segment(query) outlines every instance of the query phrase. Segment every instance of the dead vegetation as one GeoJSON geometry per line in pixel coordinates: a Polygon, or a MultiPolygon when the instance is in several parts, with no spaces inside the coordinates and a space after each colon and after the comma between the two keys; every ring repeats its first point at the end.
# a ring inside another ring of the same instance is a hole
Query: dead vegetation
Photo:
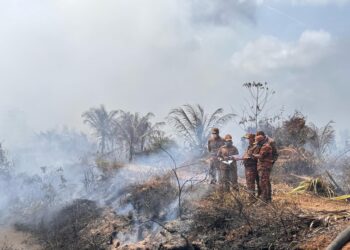
{"type": "Polygon", "coordinates": [[[89,240],[84,237],[81,232],[87,225],[100,216],[101,212],[95,202],[87,200],[79,200],[74,200],[73,204],[68,205],[62,209],[48,221],[42,220],[39,224],[35,225],[16,224],[16,229],[20,231],[30,232],[34,235],[38,243],[48,250],[52,249],[100,249],[99,247],[104,240],[101,235],[97,235],[94,237],[89,236],[89,240]]]}
{"type": "Polygon", "coordinates": [[[128,187],[124,190],[124,197],[121,201],[121,205],[124,206],[131,204],[133,208],[130,212],[129,216],[133,219],[136,226],[137,234],[137,239],[141,240],[152,230],[153,224],[149,222],[165,221],[173,209],[169,208],[176,198],[177,193],[176,189],[171,180],[171,175],[169,174],[164,176],[157,176],[146,182],[145,183],[132,185],[128,187]],[[149,221],[148,223],[144,222],[149,221]]]}
{"type": "MultiPolygon", "coordinates": [[[[273,204],[267,204],[258,199],[254,200],[242,186],[239,192],[231,192],[224,195],[210,188],[208,184],[202,182],[194,187],[190,186],[185,190],[187,194],[195,193],[201,189],[208,193],[198,200],[188,197],[184,201],[184,215],[182,219],[176,217],[178,192],[172,171],[163,175],[155,176],[144,182],[130,185],[118,192],[121,199],[117,208],[128,207],[129,213],[121,215],[99,208],[94,202],[87,200],[77,200],[70,205],[65,207],[49,220],[44,220],[36,226],[17,225],[18,229],[31,232],[44,249],[108,249],[112,246],[116,249],[315,249],[317,239],[323,235],[327,235],[319,244],[325,246],[344,228],[340,223],[348,223],[350,212],[345,201],[338,201],[330,200],[336,193],[336,187],[330,178],[326,181],[325,177],[311,178],[296,176],[299,181],[303,178],[303,185],[292,192],[292,188],[286,184],[280,184],[274,185],[273,204]]],[[[188,177],[188,173],[182,169],[178,174],[182,183],[188,177]]]]}
{"type": "Polygon", "coordinates": [[[124,167],[126,165],[122,163],[112,160],[106,160],[106,158],[100,156],[94,161],[96,162],[96,166],[106,175],[110,175],[114,173],[118,170],[124,167]]]}
{"type": "MultiPolygon", "coordinates": [[[[112,210],[99,208],[94,202],[87,200],[78,200],[62,209],[49,220],[34,226],[22,225],[17,225],[17,229],[31,232],[42,246],[46,249],[110,249],[113,245],[113,249],[316,249],[320,246],[325,246],[349,223],[350,211],[346,202],[331,200],[311,192],[291,193],[292,188],[285,184],[274,185],[274,200],[272,204],[267,204],[259,200],[255,200],[241,187],[239,192],[233,192],[223,195],[214,190],[198,201],[188,200],[186,205],[189,209],[183,219],[169,220],[167,217],[170,210],[177,210],[169,205],[176,202],[177,192],[176,186],[171,179],[171,175],[155,177],[145,183],[135,184],[125,189],[122,201],[124,205],[130,204],[132,214],[118,215],[112,210]],[[158,226],[158,230],[154,231],[154,226],[158,226]]],[[[203,183],[196,188],[203,188],[207,184],[203,183]]]]}
{"type": "Polygon", "coordinates": [[[286,183],[292,185],[294,185],[300,182],[300,178],[299,178],[294,175],[304,175],[309,176],[314,174],[316,169],[313,164],[314,159],[311,153],[302,148],[296,148],[291,146],[289,147],[284,147],[279,150],[279,157],[278,161],[274,165],[272,178],[274,182],[279,183],[286,183]]]}
{"type": "Polygon", "coordinates": [[[334,197],[336,194],[337,189],[335,185],[327,178],[324,176],[320,176],[315,178],[311,178],[303,177],[304,180],[300,183],[298,187],[295,188],[290,192],[295,193],[310,192],[316,195],[322,196],[330,198],[334,197]]]}
{"type": "MultiPolygon", "coordinates": [[[[87,162],[82,181],[87,194],[101,194],[107,192],[105,203],[108,207],[100,208],[94,201],[82,199],[76,200],[60,209],[53,215],[44,217],[39,224],[17,224],[17,230],[30,232],[44,249],[144,249],[316,249],[325,247],[349,223],[350,213],[346,200],[348,196],[335,197],[344,193],[333,177],[325,168],[329,162],[325,156],[329,145],[332,141],[334,132],[329,122],[323,129],[307,124],[305,117],[297,113],[278,127],[271,126],[271,131],[276,135],[280,156],[273,168],[274,200],[271,204],[252,198],[243,186],[237,191],[222,194],[206,183],[206,166],[201,161],[194,164],[177,165],[173,156],[159,144],[159,152],[169,157],[174,166],[156,175],[151,174],[149,179],[141,178],[138,183],[125,181],[125,185],[113,185],[113,181],[124,181],[123,178],[115,179],[111,178],[125,166],[106,154],[98,153],[96,158],[87,162]],[[329,199],[343,199],[339,201],[329,199]]],[[[46,187],[45,199],[50,201],[47,207],[57,205],[56,201],[58,192],[42,181],[42,189],[46,187]]],[[[142,176],[146,170],[135,164],[131,166],[142,176]]],[[[349,163],[342,160],[344,173],[349,170],[349,163]]],[[[349,175],[343,174],[342,184],[347,183],[349,175]]],[[[132,156],[138,156],[137,152],[131,147],[132,156]]],[[[145,147],[140,152],[148,152],[145,147]]],[[[62,186],[66,188],[66,183],[62,181],[62,186]]]]}
{"type": "Polygon", "coordinates": [[[286,202],[276,202],[272,204],[266,204],[258,200],[252,203],[252,201],[248,194],[241,192],[232,192],[224,196],[215,193],[203,200],[198,204],[198,210],[194,218],[194,229],[202,235],[205,248],[212,249],[286,249],[291,247],[299,232],[308,227],[308,222],[299,216],[299,210],[292,203],[286,202]]]}
{"type": "Polygon", "coordinates": [[[16,248],[11,244],[9,243],[7,239],[5,239],[5,240],[0,246],[0,250],[21,250],[16,248]]]}
{"type": "Polygon", "coordinates": [[[147,218],[160,219],[165,215],[163,209],[165,209],[175,200],[176,196],[176,188],[172,183],[170,174],[165,176],[157,176],[144,183],[132,185],[125,189],[124,192],[125,197],[122,201],[122,205],[131,204],[135,210],[136,214],[147,218]]]}
{"type": "Polygon", "coordinates": [[[167,246],[161,249],[190,249],[184,238],[196,249],[323,249],[335,238],[337,234],[349,224],[350,210],[346,202],[331,200],[325,197],[316,196],[312,193],[290,194],[292,188],[286,185],[276,185],[275,189],[274,200],[272,204],[266,204],[259,200],[252,202],[252,200],[243,188],[238,192],[232,192],[223,196],[217,192],[211,193],[195,204],[192,216],[182,220],[177,220],[163,224],[166,228],[153,238],[148,238],[143,242],[144,246],[167,246]],[[322,237],[321,241],[316,240],[322,237]],[[180,232],[183,237],[179,236],[180,232]]]}

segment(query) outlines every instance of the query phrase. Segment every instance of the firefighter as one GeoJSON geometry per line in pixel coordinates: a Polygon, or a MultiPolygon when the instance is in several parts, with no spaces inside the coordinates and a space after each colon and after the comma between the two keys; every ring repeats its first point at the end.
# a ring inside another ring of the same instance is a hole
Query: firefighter
{"type": "Polygon", "coordinates": [[[246,185],[248,190],[250,191],[252,195],[256,196],[256,189],[257,191],[257,196],[261,195],[260,194],[259,181],[259,177],[257,167],[257,160],[254,156],[253,158],[254,150],[256,149],[255,144],[255,134],[247,134],[242,138],[248,139],[249,143],[249,144],[244,154],[243,159],[243,164],[245,168],[246,185]]]}
{"type": "Polygon", "coordinates": [[[255,134],[258,136],[260,135],[264,137],[264,141],[265,139],[270,146],[271,146],[272,150],[272,154],[273,166],[276,161],[277,161],[279,154],[278,156],[278,152],[276,144],[274,140],[268,136],[262,131],[259,131],[255,134]]]}
{"type": "Polygon", "coordinates": [[[220,187],[221,191],[225,192],[229,191],[231,186],[235,190],[239,189],[238,188],[237,163],[235,158],[239,153],[236,147],[234,146],[233,145],[232,140],[232,136],[228,134],[224,138],[224,146],[221,147],[218,151],[217,156],[220,162],[219,169],[219,179],[220,187]]]}
{"type": "Polygon", "coordinates": [[[261,198],[266,202],[270,202],[272,199],[270,176],[273,165],[276,159],[276,154],[274,157],[273,148],[268,139],[262,131],[259,131],[256,135],[255,142],[256,140],[256,149],[253,155],[257,160],[257,167],[259,178],[259,185],[261,192],[261,198]]]}
{"type": "Polygon", "coordinates": [[[209,171],[210,183],[212,184],[216,184],[217,180],[217,169],[219,165],[219,160],[218,162],[217,155],[218,151],[224,144],[224,140],[220,137],[218,128],[212,128],[211,133],[211,137],[208,141],[208,150],[210,154],[209,171]]]}

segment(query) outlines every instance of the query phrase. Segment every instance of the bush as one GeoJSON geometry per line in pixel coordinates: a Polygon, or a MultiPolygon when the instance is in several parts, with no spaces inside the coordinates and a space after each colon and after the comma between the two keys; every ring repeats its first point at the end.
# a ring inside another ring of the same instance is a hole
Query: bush
{"type": "Polygon", "coordinates": [[[79,199],[60,210],[53,218],[48,221],[42,220],[38,225],[30,225],[16,224],[16,229],[22,231],[28,231],[34,235],[40,245],[42,245],[46,250],[69,249],[73,250],[88,249],[100,249],[102,242],[107,241],[98,235],[94,238],[89,236],[87,237],[81,234],[81,231],[91,222],[100,216],[100,211],[95,202],[83,199],[79,199]]]}
{"type": "Polygon", "coordinates": [[[138,214],[138,216],[142,216],[148,218],[158,219],[162,216],[162,212],[169,212],[161,209],[166,209],[175,199],[177,194],[177,190],[171,181],[171,175],[167,175],[165,176],[157,176],[150,180],[144,183],[140,184],[136,184],[129,187],[124,190],[125,199],[121,202],[125,204],[130,203],[134,208],[138,214]]]}
{"type": "Polygon", "coordinates": [[[299,210],[292,204],[285,202],[274,202],[268,205],[260,201],[253,204],[248,194],[240,192],[232,192],[225,195],[214,193],[200,202],[195,215],[192,231],[200,235],[196,238],[201,238],[204,243],[206,248],[211,249],[290,249],[290,241],[300,233],[308,227],[308,222],[298,216],[299,210]]]}

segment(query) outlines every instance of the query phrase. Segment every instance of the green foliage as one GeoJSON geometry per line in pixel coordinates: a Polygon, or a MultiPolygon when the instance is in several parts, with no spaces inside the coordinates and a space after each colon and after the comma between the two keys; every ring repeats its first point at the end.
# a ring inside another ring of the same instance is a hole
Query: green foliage
{"type": "Polygon", "coordinates": [[[170,143],[171,141],[160,128],[164,124],[163,122],[153,123],[150,121],[154,117],[154,113],[148,113],[144,116],[137,113],[132,113],[121,110],[108,112],[102,104],[99,108],[92,108],[88,111],[83,113],[84,123],[88,124],[93,130],[95,135],[99,142],[100,150],[100,156],[107,158],[114,155],[118,150],[120,155],[125,152],[130,162],[134,159],[135,154],[146,151],[156,150],[160,147],[170,143]]]}
{"type": "Polygon", "coordinates": [[[143,116],[138,113],[133,114],[129,112],[121,111],[117,111],[119,115],[115,123],[115,134],[120,141],[125,143],[127,146],[126,150],[127,150],[129,157],[129,163],[133,160],[134,156],[137,152],[141,152],[145,151],[147,145],[152,142],[157,135],[159,139],[157,142],[160,143],[167,141],[165,135],[161,133],[160,128],[165,123],[159,122],[154,124],[149,120],[154,117],[154,113],[148,113],[143,116]],[[164,138],[160,138],[161,135],[164,138]]]}
{"type": "Polygon", "coordinates": [[[188,104],[171,110],[168,116],[168,120],[170,123],[185,142],[192,150],[202,153],[206,152],[206,144],[210,134],[210,129],[214,127],[220,127],[226,124],[236,116],[232,113],[224,114],[224,110],[220,108],[216,110],[211,114],[205,113],[204,108],[199,105],[190,105],[188,104]]]}

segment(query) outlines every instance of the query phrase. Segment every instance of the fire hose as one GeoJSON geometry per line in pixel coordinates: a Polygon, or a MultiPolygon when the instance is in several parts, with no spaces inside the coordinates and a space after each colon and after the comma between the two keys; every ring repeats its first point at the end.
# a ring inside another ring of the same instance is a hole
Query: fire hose
{"type": "Polygon", "coordinates": [[[326,249],[327,250],[341,250],[346,243],[350,241],[350,227],[348,227],[337,236],[326,249]]]}

